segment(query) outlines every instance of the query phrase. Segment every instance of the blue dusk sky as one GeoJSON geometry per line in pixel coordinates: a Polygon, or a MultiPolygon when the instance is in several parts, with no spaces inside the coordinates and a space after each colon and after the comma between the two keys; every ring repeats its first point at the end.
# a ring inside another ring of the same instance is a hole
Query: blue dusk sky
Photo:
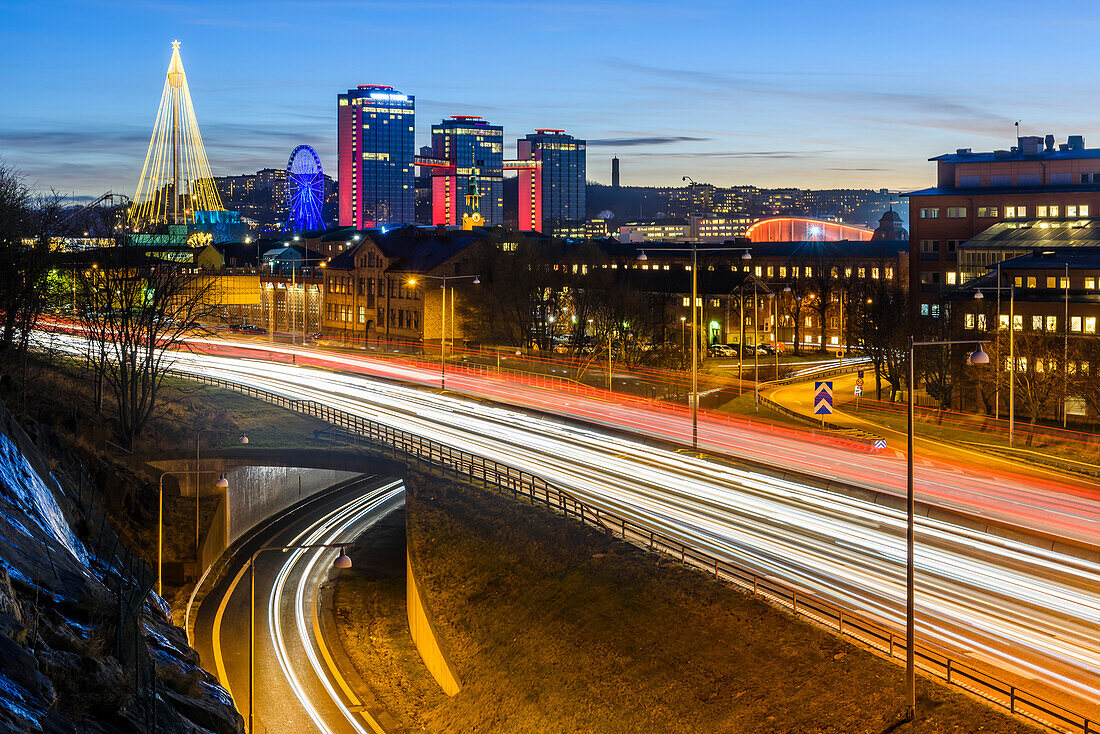
{"type": "Polygon", "coordinates": [[[431,124],[450,114],[479,114],[505,127],[506,155],[514,155],[516,138],[540,127],[561,128],[588,140],[588,178],[608,183],[612,154],[621,158],[623,185],[680,185],[682,175],[719,185],[914,189],[933,184],[935,173],[927,158],[962,147],[987,150],[1013,145],[1016,119],[1022,134],[1084,134],[1088,145],[1099,145],[1096,42],[1100,9],[1091,2],[865,2],[861,0],[742,0],[513,2],[428,0],[279,2],[67,1],[0,2],[0,159],[21,170],[34,187],[87,196],[111,189],[133,195],[148,143],[174,39],[178,39],[203,139],[215,176],[283,166],[293,146],[314,145],[327,171],[336,171],[336,94],[361,83],[384,83],[416,96],[416,145],[426,144],[431,124]]]}

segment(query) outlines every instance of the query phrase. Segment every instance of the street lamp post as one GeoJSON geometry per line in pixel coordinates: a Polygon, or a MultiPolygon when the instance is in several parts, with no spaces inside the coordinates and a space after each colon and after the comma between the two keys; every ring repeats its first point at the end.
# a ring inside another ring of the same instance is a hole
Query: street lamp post
{"type": "Polygon", "coordinates": [[[346,555],[346,548],[352,543],[326,543],[324,544],[302,544],[279,546],[264,546],[253,552],[249,560],[250,588],[250,625],[249,648],[249,687],[248,734],[254,734],[253,716],[255,648],[255,565],[256,557],[262,552],[274,550],[298,550],[332,548],[341,548],[340,554],[332,564],[336,569],[347,569],[352,567],[351,559],[346,555]]]}
{"type": "MultiPolygon", "coordinates": [[[[698,291],[697,275],[698,267],[698,243],[692,241],[691,245],[692,259],[692,284],[691,309],[693,325],[692,330],[692,448],[697,448],[698,444],[698,370],[699,314],[697,309],[698,291]]],[[[721,247],[719,248],[705,248],[705,252],[738,251],[743,252],[741,260],[752,260],[750,248],[738,247],[721,247]]],[[[653,251],[682,253],[683,248],[654,248],[653,251]]],[[[640,261],[644,261],[648,259],[643,249],[636,258],[640,261]]]]}
{"type": "MultiPolygon", "coordinates": [[[[960,344],[973,344],[973,341],[932,341],[916,342],[910,335],[908,354],[908,411],[907,434],[907,487],[906,506],[907,510],[906,539],[907,562],[906,567],[906,670],[907,690],[906,719],[912,721],[916,714],[915,673],[915,571],[914,556],[915,534],[914,467],[914,402],[915,384],[914,353],[917,346],[944,346],[960,344]]],[[[989,358],[982,348],[982,342],[978,342],[976,350],[969,355],[968,360],[970,364],[988,364],[989,358]]]]}
{"type": "MultiPolygon", "coordinates": [[[[1014,294],[1015,282],[1011,280],[1009,286],[1002,286],[1000,274],[1001,270],[999,262],[997,268],[997,283],[996,289],[998,294],[997,313],[997,328],[1000,329],[1000,290],[1010,290],[1010,310],[1008,327],[1009,335],[1009,400],[1008,412],[1009,426],[1009,447],[1014,446],[1014,394],[1016,363],[1014,349],[1015,313],[1014,312],[1014,294]]],[[[996,386],[995,400],[999,417],[999,379],[997,379],[1001,366],[997,363],[995,371],[996,386]]],[[[980,288],[974,294],[974,300],[983,300],[984,296],[980,288]]]]}
{"type": "MultiPolygon", "coordinates": [[[[165,471],[161,473],[158,482],[158,535],[157,592],[158,596],[163,596],[162,584],[164,529],[164,523],[163,480],[166,475],[185,474],[192,474],[187,469],[178,471],[165,471]]],[[[222,474],[217,470],[196,471],[195,474],[222,474]]],[[[196,495],[199,489],[196,484],[196,495]]],[[[224,480],[223,475],[219,481],[224,480]]],[[[228,481],[226,480],[226,486],[228,488],[228,481]]]]}
{"type": "MultiPolygon", "coordinates": [[[[422,275],[422,278],[442,281],[443,298],[441,310],[440,353],[441,381],[441,389],[445,389],[445,365],[446,331],[447,301],[447,280],[456,280],[471,279],[474,285],[480,285],[480,279],[478,275],[444,275],[440,276],[422,275]]],[[[417,283],[416,278],[408,279],[408,284],[414,287],[417,283]]],[[[453,293],[452,295],[452,309],[453,307],[453,293]]],[[[452,337],[453,335],[453,322],[452,324],[452,337]]]]}
{"type": "MultiPolygon", "coordinates": [[[[199,555],[201,551],[200,544],[200,498],[198,480],[200,461],[200,438],[203,433],[215,431],[221,429],[201,428],[196,433],[196,455],[194,471],[196,492],[195,513],[196,524],[195,527],[195,537],[196,559],[199,559],[199,555]]],[[[241,445],[250,443],[247,435],[242,435],[238,440],[241,445]]],[[[226,483],[225,487],[219,484],[219,488],[225,488],[229,485],[226,483]]]]}

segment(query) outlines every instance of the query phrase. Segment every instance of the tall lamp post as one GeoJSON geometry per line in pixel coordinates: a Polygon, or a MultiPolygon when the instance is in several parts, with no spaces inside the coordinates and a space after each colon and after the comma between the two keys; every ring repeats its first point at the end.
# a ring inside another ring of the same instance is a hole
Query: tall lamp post
{"type": "MultiPolygon", "coordinates": [[[[421,275],[422,278],[442,281],[443,298],[441,310],[440,353],[441,381],[441,389],[445,389],[446,320],[447,312],[447,280],[459,280],[470,279],[474,285],[480,285],[480,279],[478,275],[445,275],[441,276],[421,275]]],[[[413,286],[417,285],[416,278],[408,279],[408,285],[413,286]]],[[[453,307],[453,293],[452,295],[452,309],[453,307]]]]}
{"type": "MultiPolygon", "coordinates": [[[[1008,416],[1009,422],[1009,447],[1014,446],[1014,392],[1016,365],[1014,350],[1014,333],[1015,329],[1014,296],[1015,284],[1012,280],[1008,286],[1001,286],[1000,263],[997,264],[997,276],[998,284],[994,287],[998,292],[997,311],[997,328],[1000,329],[1000,292],[1007,289],[1010,294],[1010,310],[1008,327],[1009,335],[1009,378],[1008,382],[1009,396],[1008,416]]],[[[983,300],[984,296],[981,289],[977,289],[974,295],[974,300],[983,300]]],[[[998,379],[995,400],[999,414],[999,381],[998,379]]],[[[996,366],[995,375],[999,374],[1001,366],[998,362],[996,366]]],[[[989,285],[984,287],[990,289],[989,285]]]]}
{"type": "Polygon", "coordinates": [[[253,718],[255,650],[255,562],[258,555],[262,552],[276,550],[298,550],[332,548],[340,548],[341,552],[333,562],[333,566],[338,569],[346,569],[351,568],[352,562],[345,549],[352,543],[328,543],[326,544],[302,544],[278,546],[264,546],[253,552],[248,562],[250,578],[250,626],[249,649],[249,687],[248,734],[254,734],[253,718]]]}
{"type": "MultiPolygon", "coordinates": [[[[915,382],[914,356],[915,348],[921,346],[944,346],[962,344],[974,344],[974,341],[930,341],[916,342],[910,335],[908,354],[908,412],[907,435],[907,492],[906,505],[907,509],[906,542],[907,555],[906,576],[906,670],[907,690],[906,719],[912,721],[916,714],[915,673],[915,618],[914,585],[915,578],[914,555],[915,536],[914,487],[914,404],[915,382]]],[[[989,358],[982,348],[982,342],[978,342],[976,350],[969,355],[968,360],[970,364],[988,364],[989,358]]]]}
{"type": "MultiPolygon", "coordinates": [[[[164,522],[163,481],[165,476],[181,474],[220,474],[219,478],[215,484],[221,488],[228,488],[228,480],[217,470],[209,470],[194,472],[186,470],[178,471],[165,471],[161,473],[158,482],[158,523],[157,590],[158,596],[163,596],[162,583],[164,535],[164,522]]],[[[199,489],[196,484],[196,495],[199,489]]]]}
{"type": "MultiPolygon", "coordinates": [[[[201,551],[200,544],[200,500],[198,480],[200,461],[200,438],[203,433],[215,431],[220,429],[205,428],[197,430],[195,439],[196,441],[195,464],[194,471],[196,492],[195,513],[196,524],[195,525],[195,536],[196,558],[198,558],[201,551]]],[[[239,444],[245,445],[249,443],[248,435],[241,435],[238,440],[239,444]]],[[[228,483],[222,486],[219,479],[219,488],[224,489],[228,487],[228,483]]]]}
{"type": "MultiPolygon", "coordinates": [[[[698,334],[699,325],[698,294],[697,272],[698,268],[698,243],[694,242],[691,245],[692,259],[692,294],[691,298],[692,328],[692,449],[697,448],[698,444],[698,334]]],[[[704,248],[704,252],[743,251],[742,260],[752,260],[750,248],[738,247],[730,248],[704,248]]],[[[683,248],[653,248],[651,251],[679,253],[683,252],[683,248]]],[[[640,261],[646,261],[648,257],[643,249],[636,258],[640,261]]]]}

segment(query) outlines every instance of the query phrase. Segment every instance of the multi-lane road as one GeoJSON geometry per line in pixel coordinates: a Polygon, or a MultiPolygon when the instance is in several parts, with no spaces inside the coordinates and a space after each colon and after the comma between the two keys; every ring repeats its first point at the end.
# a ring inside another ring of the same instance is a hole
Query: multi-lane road
{"type": "MultiPolygon", "coordinates": [[[[364,376],[233,356],[179,355],[176,369],[226,379],[298,398],[313,400],[535,473],[595,505],[642,522],[729,561],[779,579],[880,620],[899,626],[904,616],[904,515],[887,507],[651,445],[635,439],[512,408],[364,376]]],[[[917,531],[917,614],[920,639],[951,650],[980,667],[994,666],[1024,685],[1095,705],[1100,699],[1100,642],[1094,633],[1100,623],[1100,567],[1096,563],[922,517],[917,531]]],[[[1096,510],[1085,493],[1044,496],[1042,486],[1008,486],[1004,480],[937,467],[925,467],[947,497],[956,485],[965,507],[973,496],[985,503],[1015,503],[1033,509],[1036,521],[1049,513],[1049,528],[1070,525],[1092,539],[1100,537],[1096,510]]],[[[891,482],[897,470],[866,455],[854,453],[831,461],[854,472],[867,471],[878,481],[891,482]]],[[[796,455],[804,463],[809,444],[783,435],[760,451],[775,452],[768,462],[781,464],[796,455]]],[[[558,395],[558,405],[581,414],[596,407],[584,405],[578,396],[558,395]]],[[[733,430],[722,441],[744,442],[733,430]]],[[[380,365],[378,369],[400,371],[398,365],[380,365]]]]}

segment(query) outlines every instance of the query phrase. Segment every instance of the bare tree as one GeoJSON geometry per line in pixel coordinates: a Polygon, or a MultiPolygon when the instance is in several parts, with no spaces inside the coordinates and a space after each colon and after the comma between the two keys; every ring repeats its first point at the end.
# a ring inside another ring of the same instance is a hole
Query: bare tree
{"type": "Polygon", "coordinates": [[[57,193],[36,198],[25,184],[20,174],[11,167],[0,164],[0,309],[2,316],[0,323],[0,354],[10,364],[25,356],[29,338],[47,302],[49,290],[47,282],[51,264],[50,240],[61,232],[61,202],[57,193]]]}
{"type": "Polygon", "coordinates": [[[183,346],[184,337],[196,321],[210,317],[215,308],[210,297],[210,280],[199,277],[189,266],[148,257],[135,248],[121,247],[100,252],[100,259],[92,267],[78,271],[78,297],[82,300],[81,321],[88,334],[90,367],[101,376],[101,393],[107,389],[114,398],[117,435],[124,446],[131,447],[157,406],[158,395],[164,379],[173,362],[173,350],[183,346]]]}
{"type": "Polygon", "coordinates": [[[793,322],[793,352],[796,356],[801,354],[801,339],[804,315],[810,310],[810,300],[811,290],[809,281],[797,277],[785,284],[782,295],[780,309],[783,316],[793,322]],[[787,287],[790,291],[786,292],[787,287]]]}
{"type": "Polygon", "coordinates": [[[853,330],[858,346],[871,361],[875,371],[876,383],[876,397],[881,400],[883,379],[890,384],[892,398],[901,388],[906,365],[909,329],[907,292],[894,280],[881,278],[861,281],[861,287],[853,294],[858,307],[853,330]]]}

